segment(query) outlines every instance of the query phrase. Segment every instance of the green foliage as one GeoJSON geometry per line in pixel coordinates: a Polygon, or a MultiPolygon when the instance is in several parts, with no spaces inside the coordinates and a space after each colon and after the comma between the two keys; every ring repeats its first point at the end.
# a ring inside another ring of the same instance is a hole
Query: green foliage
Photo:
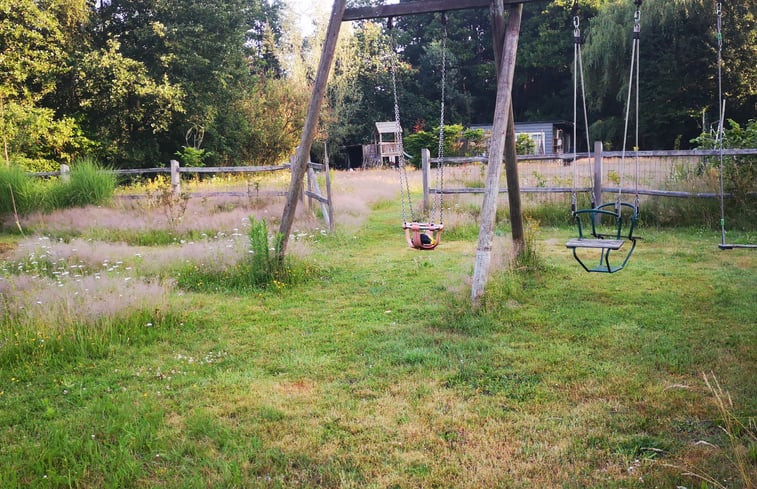
{"type": "Polygon", "coordinates": [[[181,150],[176,152],[176,156],[180,159],[182,166],[191,167],[201,167],[205,166],[205,161],[211,154],[203,149],[199,149],[191,146],[182,146],[181,150]]]}
{"type": "Polygon", "coordinates": [[[285,268],[281,266],[283,261],[279,255],[284,237],[279,233],[270,238],[265,220],[256,220],[254,216],[250,216],[250,220],[251,226],[249,232],[251,255],[248,263],[251,283],[255,286],[264,286],[274,282],[276,280],[282,278],[282,273],[285,268]]]}
{"type": "Polygon", "coordinates": [[[536,147],[534,140],[527,134],[517,134],[516,143],[516,153],[519,155],[525,155],[534,154],[536,147]]]}
{"type": "Polygon", "coordinates": [[[0,214],[10,214],[14,212],[14,200],[15,202],[15,211],[22,213],[26,212],[34,208],[40,204],[40,188],[26,173],[21,167],[14,165],[7,167],[0,165],[0,214]]]}
{"type": "Polygon", "coordinates": [[[240,136],[239,156],[243,161],[258,165],[275,164],[287,159],[294,151],[300,141],[300,131],[304,121],[309,95],[306,89],[286,79],[260,79],[243,96],[236,106],[244,119],[240,136]]]}
{"type": "Polygon", "coordinates": [[[112,164],[119,163],[143,164],[140,158],[147,156],[151,150],[144,145],[154,140],[154,136],[168,131],[174,118],[184,110],[185,91],[166,77],[157,80],[151,77],[144,63],[124,56],[121,51],[121,43],[111,39],[105,48],[87,53],[77,66],[80,82],[76,87],[76,94],[80,102],[81,109],[86,115],[88,130],[99,141],[95,152],[105,161],[112,164]],[[145,142],[138,141],[144,136],[145,142]]]}
{"type": "Polygon", "coordinates": [[[89,205],[101,205],[108,202],[113,196],[117,181],[114,173],[102,167],[94,160],[90,158],[78,159],[72,164],[69,177],[61,180],[50,188],[50,206],[55,208],[82,207],[89,205]]]}
{"type": "MultiPolygon", "coordinates": [[[[440,127],[435,127],[432,132],[421,131],[408,135],[403,140],[405,151],[413,156],[411,161],[415,166],[419,167],[421,163],[421,149],[425,148],[430,150],[432,157],[437,157],[438,151],[440,127]]],[[[465,156],[469,153],[477,151],[477,146],[467,144],[467,139],[464,138],[463,126],[458,124],[453,124],[444,126],[444,156],[465,156]]],[[[480,135],[475,131],[470,131],[474,138],[480,135]]],[[[483,138],[483,131],[481,131],[480,138],[483,138]]]]}
{"type": "Polygon", "coordinates": [[[44,7],[45,3],[32,0],[0,0],[0,71],[3,75],[0,85],[0,100],[13,100],[33,103],[55,90],[57,79],[65,69],[65,63],[63,59],[63,40],[59,23],[53,14],[44,7]]]}
{"type": "Polygon", "coordinates": [[[0,107],[0,130],[2,134],[2,144],[6,146],[10,158],[30,172],[55,171],[60,162],[70,163],[76,156],[80,156],[92,147],[92,141],[85,137],[79,125],[70,117],[56,118],[53,109],[37,107],[28,103],[19,103],[10,101],[0,107]]]}
{"type": "MultiPolygon", "coordinates": [[[[749,199],[749,194],[757,190],[757,156],[751,155],[744,156],[728,156],[723,158],[723,168],[724,186],[726,191],[734,193],[734,198],[742,204],[749,199]]],[[[724,130],[723,148],[757,148],[757,119],[750,120],[744,128],[734,120],[728,119],[728,126],[724,130]]],[[[718,147],[714,133],[703,133],[691,141],[699,147],[713,149],[718,147]]],[[[720,166],[720,158],[708,158],[705,163],[707,167],[719,170],[720,166]]]]}
{"type": "MultiPolygon", "coordinates": [[[[703,108],[716,116],[719,110],[711,104],[717,97],[716,17],[713,3],[702,0],[649,0],[642,5],[640,105],[641,148],[672,148],[677,140],[686,141],[702,130],[701,123],[703,108]]],[[[592,131],[595,139],[609,141],[617,148],[622,148],[623,118],[628,86],[634,6],[632,2],[610,1],[600,6],[597,16],[590,20],[590,30],[584,56],[589,101],[594,112],[592,131]]],[[[738,120],[753,116],[757,93],[754,87],[757,53],[753,48],[757,32],[744,24],[754,21],[755,7],[742,2],[733,2],[723,7],[724,49],[724,86],[729,92],[729,113],[738,120]]]]}

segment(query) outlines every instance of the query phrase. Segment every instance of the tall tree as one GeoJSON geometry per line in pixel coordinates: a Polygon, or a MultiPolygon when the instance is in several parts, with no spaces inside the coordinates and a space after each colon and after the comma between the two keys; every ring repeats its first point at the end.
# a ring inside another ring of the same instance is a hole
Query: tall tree
{"type": "MultiPolygon", "coordinates": [[[[640,117],[642,146],[646,148],[668,148],[679,145],[684,146],[703,129],[700,122],[704,109],[717,117],[716,58],[715,13],[714,4],[702,0],[648,0],[642,5],[640,83],[640,117]]],[[[591,25],[591,35],[584,51],[592,103],[599,117],[594,127],[596,136],[618,147],[622,142],[623,112],[628,86],[634,5],[628,2],[616,1],[603,5],[591,25]]],[[[726,87],[732,96],[731,110],[736,114],[754,114],[757,55],[754,22],[754,5],[748,7],[738,2],[724,2],[726,32],[730,51],[726,52],[726,87]],[[739,70],[728,67],[732,62],[739,70]]]]}

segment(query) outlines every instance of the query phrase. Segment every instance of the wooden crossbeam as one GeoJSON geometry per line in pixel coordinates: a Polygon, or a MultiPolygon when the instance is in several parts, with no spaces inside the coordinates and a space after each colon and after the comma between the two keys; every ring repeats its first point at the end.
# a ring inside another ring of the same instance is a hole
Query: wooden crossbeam
{"type": "MultiPolygon", "coordinates": [[[[371,7],[366,7],[350,8],[346,9],[342,19],[344,21],[350,21],[403,16],[446,11],[461,10],[479,8],[489,8],[493,0],[420,0],[422,1],[409,2],[371,7]]],[[[511,4],[528,3],[537,0],[503,0],[505,5],[511,4]]]]}

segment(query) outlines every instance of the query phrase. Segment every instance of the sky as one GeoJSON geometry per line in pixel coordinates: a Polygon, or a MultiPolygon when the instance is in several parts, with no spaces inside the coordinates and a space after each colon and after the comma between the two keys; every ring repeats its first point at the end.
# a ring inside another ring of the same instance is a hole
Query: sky
{"type": "MultiPolygon", "coordinates": [[[[319,13],[329,12],[333,4],[333,0],[285,0],[285,2],[292,10],[295,15],[300,18],[300,27],[304,35],[310,35],[313,29],[312,20],[319,13]]],[[[399,3],[399,0],[384,0],[383,4],[388,4],[399,3]]]]}
{"type": "Polygon", "coordinates": [[[299,25],[302,32],[305,36],[312,34],[313,28],[312,20],[316,15],[316,11],[331,7],[331,1],[327,0],[285,0],[285,2],[299,20],[299,25]]]}

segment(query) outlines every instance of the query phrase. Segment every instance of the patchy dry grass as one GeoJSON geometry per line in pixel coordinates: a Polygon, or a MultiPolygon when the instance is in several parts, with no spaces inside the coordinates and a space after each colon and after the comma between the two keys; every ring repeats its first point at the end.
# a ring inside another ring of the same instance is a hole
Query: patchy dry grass
{"type": "MultiPolygon", "coordinates": [[[[190,199],[180,232],[167,243],[137,246],[115,238],[126,230],[162,233],[161,210],[128,203],[107,210],[97,208],[35,216],[25,226],[56,236],[5,239],[0,286],[3,336],[0,351],[0,487],[155,487],[406,488],[414,487],[602,488],[693,487],[701,482],[685,474],[696,469],[729,488],[749,487],[742,468],[731,463],[733,452],[744,456],[742,467],[754,471],[756,460],[752,436],[755,410],[757,259],[749,250],[717,251],[717,233],[697,230],[643,230],[644,240],[625,272],[611,276],[590,276],[580,271],[564,246],[572,230],[544,225],[533,235],[540,266],[510,267],[506,217],[500,217],[497,257],[502,262],[490,281],[482,309],[471,311],[467,297],[476,241],[476,200],[451,198],[444,243],[431,254],[408,250],[401,231],[396,172],[338,173],[334,178],[338,232],[327,236],[314,218],[301,213],[292,245],[317,270],[308,281],[257,290],[187,290],[166,279],[189,263],[223,271],[245,256],[247,228],[240,217],[274,215],[281,210],[276,200],[252,204],[190,199]],[[729,395],[728,410],[747,430],[736,429],[714,402],[700,372],[713,370],[729,395]],[[54,342],[58,324],[85,339],[70,346],[54,342]],[[97,337],[85,332],[100,327],[105,333],[97,337]]],[[[411,172],[415,192],[419,189],[417,172],[411,172]]]]}

